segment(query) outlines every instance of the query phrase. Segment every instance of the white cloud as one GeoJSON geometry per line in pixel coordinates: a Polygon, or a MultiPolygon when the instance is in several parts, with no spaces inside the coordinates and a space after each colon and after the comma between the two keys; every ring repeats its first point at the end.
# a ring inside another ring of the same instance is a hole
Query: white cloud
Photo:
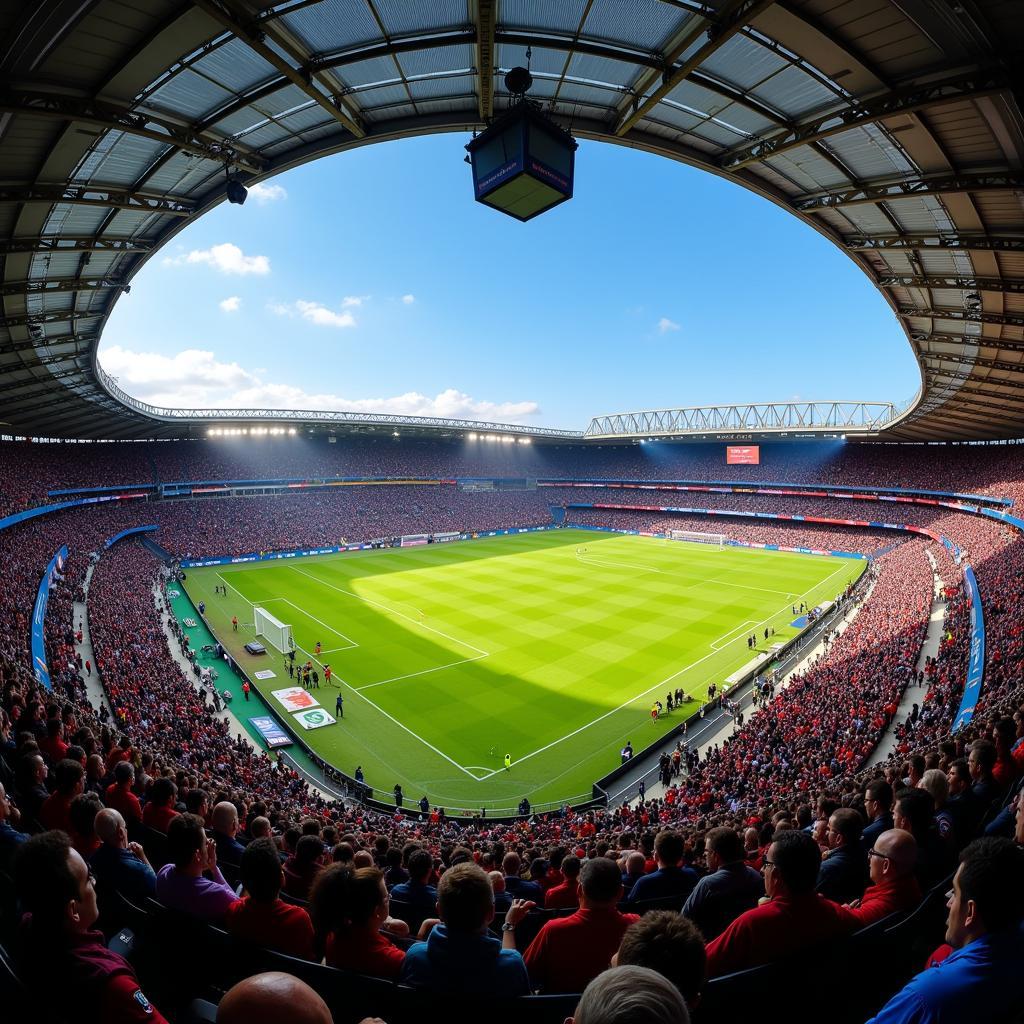
{"type": "MultiPolygon", "coordinates": [[[[292,304],[275,303],[268,303],[266,308],[275,315],[292,317],[297,316],[319,326],[328,326],[338,328],[356,327],[357,321],[351,312],[338,312],[320,303],[304,300],[298,300],[292,304]]],[[[360,302],[350,302],[346,300],[343,305],[358,305],[360,302]]]]}
{"type": "Polygon", "coordinates": [[[287,191],[281,186],[277,184],[269,184],[257,183],[252,185],[247,186],[248,192],[248,197],[253,199],[260,205],[265,205],[270,202],[287,198],[287,191]]]}
{"type": "Polygon", "coordinates": [[[477,399],[455,388],[447,388],[433,397],[413,391],[398,395],[352,399],[327,392],[309,392],[289,384],[265,382],[262,374],[244,369],[236,362],[221,362],[210,350],[188,349],[171,356],[135,351],[116,345],[104,350],[100,361],[106,371],[114,375],[129,394],[159,407],[261,408],[342,411],[460,418],[509,422],[528,422],[539,416],[540,408],[536,401],[493,401],[477,399]]]}
{"type": "Polygon", "coordinates": [[[658,332],[664,334],[672,331],[676,331],[680,330],[680,324],[666,317],[662,317],[658,322],[657,326],[658,332]]]}
{"type": "Polygon", "coordinates": [[[240,308],[241,300],[239,296],[231,296],[221,301],[219,304],[220,309],[225,312],[236,312],[240,308]]]}
{"type": "Polygon", "coordinates": [[[165,258],[163,264],[169,266],[200,264],[207,264],[222,273],[232,275],[265,275],[270,273],[270,262],[268,256],[246,256],[238,246],[231,243],[222,243],[205,250],[194,250],[178,256],[165,258]]]}
{"type": "Polygon", "coordinates": [[[342,301],[342,307],[345,308],[362,306],[364,302],[369,300],[371,296],[367,295],[365,296],[345,296],[342,301]]]}
{"type": "Polygon", "coordinates": [[[412,294],[406,294],[401,297],[402,304],[410,305],[415,302],[415,296],[412,294]]]}

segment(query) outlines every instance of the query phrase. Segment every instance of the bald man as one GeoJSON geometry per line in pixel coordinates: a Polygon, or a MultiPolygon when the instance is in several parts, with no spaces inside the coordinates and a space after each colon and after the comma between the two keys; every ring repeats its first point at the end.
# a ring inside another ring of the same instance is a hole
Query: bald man
{"type": "Polygon", "coordinates": [[[225,994],[218,1005],[216,1024],[279,1024],[282,1020],[292,1024],[333,1024],[331,1013],[322,998],[307,984],[287,973],[269,972],[250,977],[238,983],[225,994]]]}
{"type": "Polygon", "coordinates": [[[120,812],[111,808],[105,808],[96,814],[95,829],[101,845],[90,858],[90,866],[99,885],[104,888],[115,889],[131,902],[139,904],[147,897],[155,897],[156,876],[140,844],[128,841],[126,822],[120,812]]]}
{"type": "Polygon", "coordinates": [[[845,905],[842,909],[844,915],[858,930],[896,913],[907,913],[920,903],[922,895],[914,873],[918,854],[917,844],[912,834],[901,829],[891,829],[881,833],[869,850],[869,870],[871,882],[861,900],[845,905]]]}
{"type": "Polygon", "coordinates": [[[214,806],[211,818],[212,831],[216,844],[218,862],[238,866],[246,847],[235,839],[239,829],[238,809],[231,801],[221,801],[214,806]]]}
{"type": "Polygon", "coordinates": [[[503,913],[507,911],[511,905],[512,899],[508,894],[506,890],[505,876],[500,870],[493,870],[487,873],[494,893],[494,903],[496,913],[503,913]]]}

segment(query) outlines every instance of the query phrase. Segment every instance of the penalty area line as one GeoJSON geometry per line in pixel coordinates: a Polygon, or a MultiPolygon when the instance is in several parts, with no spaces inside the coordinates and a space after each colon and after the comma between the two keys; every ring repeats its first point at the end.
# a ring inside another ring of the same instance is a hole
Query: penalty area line
{"type": "Polygon", "coordinates": [[[440,671],[481,660],[489,655],[478,655],[477,657],[461,659],[457,661],[378,681],[353,688],[359,692],[379,686],[440,671]]]}

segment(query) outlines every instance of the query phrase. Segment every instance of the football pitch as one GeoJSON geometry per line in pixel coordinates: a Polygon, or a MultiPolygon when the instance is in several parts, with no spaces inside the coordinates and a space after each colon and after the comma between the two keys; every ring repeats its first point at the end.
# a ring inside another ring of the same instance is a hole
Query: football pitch
{"type": "MultiPolygon", "coordinates": [[[[699,707],[693,701],[654,724],[649,716],[652,702],[679,688],[699,697],[753,659],[745,638],[756,631],[761,652],[795,634],[791,605],[831,600],[868,565],[858,560],[686,543],[582,530],[562,529],[453,543],[188,570],[185,587],[194,602],[205,601],[207,618],[219,638],[249,673],[269,669],[275,676],[255,682],[265,702],[286,718],[294,717],[271,693],[298,684],[289,678],[284,658],[268,645],[267,656],[248,656],[242,646],[254,637],[254,604],[292,627],[298,663],[310,659],[320,667],[321,687],[311,692],[333,717],[338,693],[344,698],[344,716],[333,724],[297,733],[324,759],[351,776],[359,764],[376,797],[390,799],[394,784],[401,783],[407,806],[423,797],[455,814],[467,809],[511,810],[526,795],[535,806],[590,798],[592,783],[619,764],[618,752],[628,739],[638,751],[699,707]],[[332,667],[331,685],[323,684],[323,665],[332,667]],[[774,627],[777,634],[765,643],[763,630],[774,627]],[[511,771],[502,766],[505,753],[512,756],[511,771]]],[[[236,705],[236,714],[259,714],[258,704],[236,705]]]]}

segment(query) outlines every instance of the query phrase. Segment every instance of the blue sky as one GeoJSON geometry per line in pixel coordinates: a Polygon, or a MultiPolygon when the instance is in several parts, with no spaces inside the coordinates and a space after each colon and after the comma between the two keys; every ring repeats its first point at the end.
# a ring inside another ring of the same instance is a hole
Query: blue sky
{"type": "Polygon", "coordinates": [[[575,199],[525,225],[474,202],[460,134],[375,145],[306,165],[270,180],[241,207],[224,204],[186,228],[140,272],[108,321],[99,359],[129,393],[158,405],[349,409],[457,416],[582,429],[592,414],[713,403],[801,399],[904,400],[919,386],[914,359],[889,308],[857,267],[819,233],[754,194],[679,163],[614,146],[582,142],[577,154],[575,199]]]}

